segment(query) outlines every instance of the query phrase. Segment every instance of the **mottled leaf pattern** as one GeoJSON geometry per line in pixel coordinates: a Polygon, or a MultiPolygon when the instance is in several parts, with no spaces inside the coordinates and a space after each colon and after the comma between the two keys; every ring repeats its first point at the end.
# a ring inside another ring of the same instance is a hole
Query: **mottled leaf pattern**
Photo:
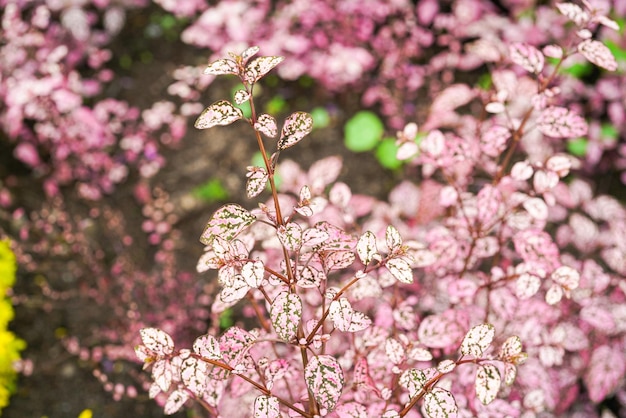
{"type": "Polygon", "coordinates": [[[281,56],[263,56],[255,59],[247,65],[244,73],[244,77],[245,81],[251,84],[256,82],[266,74],[277,65],[281,63],[285,58],[281,56]]]}
{"type": "Polygon", "coordinates": [[[453,394],[446,390],[441,388],[434,388],[424,396],[424,401],[423,408],[428,418],[453,418],[457,417],[458,409],[453,394]]]}
{"type": "Polygon", "coordinates": [[[220,297],[221,301],[227,304],[233,304],[244,298],[250,289],[250,287],[241,275],[235,275],[231,282],[224,286],[220,293],[220,297]]]}
{"type": "Polygon", "coordinates": [[[386,229],[385,237],[387,246],[390,252],[398,251],[402,244],[402,239],[397,229],[393,225],[389,225],[386,229]]]}
{"type": "Polygon", "coordinates": [[[560,266],[550,276],[552,280],[553,280],[567,290],[571,290],[576,289],[579,285],[580,278],[580,274],[574,269],[568,266],[560,266]]]}
{"type": "Polygon", "coordinates": [[[376,245],[376,239],[374,234],[370,231],[366,231],[360,238],[357,244],[357,253],[361,261],[364,265],[368,265],[376,256],[378,252],[376,245]]]}
{"type": "Polygon", "coordinates": [[[288,224],[280,226],[277,231],[277,235],[282,245],[287,249],[291,251],[295,251],[299,250],[302,245],[302,228],[298,224],[294,223],[288,223],[288,224]]]}
{"type": "Polygon", "coordinates": [[[275,330],[279,337],[286,341],[290,341],[296,336],[298,327],[302,314],[302,303],[300,297],[294,293],[282,292],[274,300],[270,309],[270,317],[275,330]]]}
{"type": "Polygon", "coordinates": [[[479,366],[476,374],[475,383],[476,394],[479,400],[485,405],[490,404],[496,397],[501,385],[501,377],[498,368],[491,364],[486,364],[482,366],[479,366]]]}
{"type": "Polygon", "coordinates": [[[394,364],[399,364],[403,362],[405,358],[405,352],[404,348],[401,343],[397,340],[393,338],[387,338],[385,342],[385,352],[390,361],[394,364]]]}
{"type": "Polygon", "coordinates": [[[261,395],[256,398],[254,404],[254,418],[280,418],[279,402],[277,398],[272,396],[261,395]]]}
{"type": "Polygon", "coordinates": [[[528,273],[523,273],[517,278],[516,283],[516,296],[521,300],[528,299],[536,294],[539,290],[541,285],[541,281],[539,277],[535,275],[528,273]]]}
{"type": "Polygon", "coordinates": [[[215,337],[209,334],[204,335],[199,337],[194,341],[193,346],[193,351],[197,354],[209,359],[214,360],[221,360],[221,353],[219,344],[215,337]]]}
{"type": "Polygon", "coordinates": [[[268,137],[272,138],[276,137],[278,130],[276,121],[274,117],[268,114],[259,115],[255,124],[254,125],[254,129],[262,133],[268,137]]]}
{"type": "Polygon", "coordinates": [[[556,6],[560,12],[567,17],[572,21],[578,26],[583,26],[588,22],[590,18],[589,14],[585,11],[579,6],[573,3],[557,3],[556,6]]]}
{"type": "Polygon", "coordinates": [[[620,384],[623,385],[623,377],[626,370],[626,362],[623,351],[623,348],[606,345],[601,345],[593,350],[590,361],[590,365],[584,377],[584,380],[589,391],[589,396],[594,403],[600,402],[617,389],[620,384]]]}
{"type": "Polygon", "coordinates": [[[207,377],[207,373],[209,366],[206,362],[194,357],[189,357],[184,359],[180,367],[180,375],[182,381],[188,389],[198,397],[202,397],[206,389],[207,377]]]}
{"type": "Polygon", "coordinates": [[[213,215],[207,224],[200,238],[201,243],[210,246],[215,236],[219,236],[228,241],[232,240],[235,236],[256,219],[251,213],[239,205],[235,204],[227,204],[218,209],[213,215]]]}
{"type": "Polygon", "coordinates": [[[584,119],[566,108],[553,106],[545,109],[540,115],[537,120],[537,125],[540,131],[545,135],[557,138],[574,138],[587,134],[588,126],[584,119]]]}
{"type": "Polygon", "coordinates": [[[390,259],[385,262],[386,267],[396,280],[406,284],[409,284],[413,282],[413,274],[409,263],[405,259],[400,257],[390,259]]]}
{"type": "Polygon", "coordinates": [[[246,191],[248,198],[252,198],[257,196],[265,190],[267,184],[268,178],[267,172],[264,168],[258,167],[248,167],[248,171],[246,175],[248,179],[246,186],[246,191]]]}
{"type": "Polygon", "coordinates": [[[609,71],[617,71],[618,65],[615,58],[609,49],[601,42],[594,40],[588,39],[581,42],[578,46],[578,51],[591,62],[596,65],[609,71]]]}
{"type": "Polygon", "coordinates": [[[164,415],[170,415],[174,414],[179,411],[185,402],[189,399],[189,395],[186,391],[177,389],[170,394],[164,406],[164,415]]]}
{"type": "Polygon", "coordinates": [[[263,262],[257,260],[253,262],[247,262],[242,268],[241,274],[247,285],[253,288],[257,288],[262,285],[264,274],[264,267],[263,262]]]}
{"type": "Polygon", "coordinates": [[[219,125],[227,125],[243,117],[242,111],[227,101],[222,100],[214,103],[205,109],[197,119],[194,125],[197,129],[207,129],[219,125]]]}
{"type": "Polygon", "coordinates": [[[249,47],[241,53],[242,62],[245,64],[250,58],[258,53],[260,49],[259,46],[252,46],[250,47],[249,47]]]}
{"type": "Polygon", "coordinates": [[[492,342],[495,335],[495,328],[490,324],[481,324],[473,327],[468,331],[463,340],[461,346],[461,351],[463,355],[468,355],[479,358],[492,342]]]}
{"type": "Polygon", "coordinates": [[[238,74],[238,68],[234,60],[226,59],[219,59],[209,64],[204,70],[204,74],[209,75],[213,75],[238,74]]]}
{"type": "Polygon", "coordinates": [[[317,402],[328,411],[332,411],[340,397],[343,389],[344,381],[344,375],[341,367],[334,357],[327,355],[320,355],[311,358],[305,369],[305,378],[308,388],[313,394],[317,402]]]}
{"type": "Polygon", "coordinates": [[[313,127],[313,119],[310,114],[303,112],[295,112],[286,119],[283,126],[281,137],[278,142],[278,149],[283,150],[294,145],[310,133],[313,127]]]}
{"type": "Polygon", "coordinates": [[[173,376],[171,364],[168,360],[158,360],[153,364],[152,373],[152,377],[154,381],[159,387],[163,392],[167,392],[171,384],[173,376]]]}
{"type": "Polygon", "coordinates": [[[324,278],[323,273],[311,266],[298,266],[297,285],[302,288],[317,288],[321,282],[324,278]]]}
{"type": "Polygon", "coordinates": [[[362,312],[354,311],[348,299],[344,298],[341,298],[332,302],[329,309],[329,317],[333,322],[336,328],[345,332],[356,332],[365,329],[370,326],[371,322],[370,318],[363,313],[362,312]]]}
{"type": "Polygon", "coordinates": [[[161,330],[156,328],[144,328],[140,330],[141,341],[145,347],[152,352],[158,355],[168,355],[172,353],[174,349],[174,344],[172,339],[168,334],[161,330]]]}
{"type": "Polygon", "coordinates": [[[323,263],[325,267],[328,271],[333,270],[338,270],[346,268],[350,266],[354,262],[356,257],[352,251],[332,251],[325,256],[323,263]]]}
{"type": "Polygon", "coordinates": [[[419,394],[423,390],[424,386],[429,380],[429,375],[426,374],[424,370],[414,369],[407,369],[400,377],[399,382],[401,386],[407,389],[409,393],[409,397],[412,398],[419,394]]]}
{"type": "Polygon", "coordinates": [[[250,95],[246,90],[240,89],[235,92],[234,96],[234,100],[236,104],[240,105],[244,103],[249,100],[250,96],[250,95]]]}
{"type": "Polygon", "coordinates": [[[541,51],[531,45],[523,43],[514,43],[509,46],[511,60],[531,73],[539,74],[542,70],[544,65],[544,56],[541,51]]]}

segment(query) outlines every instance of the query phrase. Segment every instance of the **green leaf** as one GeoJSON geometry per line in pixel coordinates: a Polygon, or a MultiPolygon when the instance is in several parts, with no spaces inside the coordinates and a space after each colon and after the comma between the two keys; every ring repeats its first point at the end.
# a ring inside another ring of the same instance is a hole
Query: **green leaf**
{"type": "Polygon", "coordinates": [[[388,169],[393,170],[397,169],[401,167],[403,163],[395,157],[399,148],[396,144],[395,139],[391,138],[385,138],[378,146],[376,150],[375,155],[379,163],[384,167],[388,169]]]}
{"type": "Polygon", "coordinates": [[[330,123],[330,116],[327,110],[323,107],[318,106],[312,109],[311,113],[314,123],[314,129],[323,128],[327,127],[330,123]]]}
{"type": "Polygon", "coordinates": [[[620,47],[620,46],[613,42],[609,40],[608,40],[604,42],[606,46],[611,52],[617,61],[626,61],[626,50],[620,47]]]}
{"type": "Polygon", "coordinates": [[[205,201],[210,202],[216,202],[225,201],[229,196],[228,192],[219,179],[212,179],[192,190],[193,195],[205,201]]]}
{"type": "Polygon", "coordinates": [[[601,138],[604,140],[616,140],[619,134],[618,130],[613,125],[608,123],[604,123],[601,127],[601,138]]]}
{"type": "Polygon", "coordinates": [[[581,138],[572,139],[568,141],[566,147],[569,153],[573,155],[578,157],[582,157],[586,155],[587,151],[588,144],[588,140],[585,138],[579,137],[581,138]]]}
{"type": "Polygon", "coordinates": [[[373,150],[380,141],[384,131],[383,124],[377,115],[369,111],[360,111],[348,120],[344,128],[345,138],[344,142],[347,148],[354,152],[361,152],[373,150]]]}

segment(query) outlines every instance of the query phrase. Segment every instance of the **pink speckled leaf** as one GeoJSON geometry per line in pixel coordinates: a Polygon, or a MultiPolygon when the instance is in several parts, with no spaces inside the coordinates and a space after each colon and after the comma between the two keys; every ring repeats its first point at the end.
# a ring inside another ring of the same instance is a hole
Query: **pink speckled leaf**
{"type": "Polygon", "coordinates": [[[329,319],[331,319],[338,330],[345,332],[357,332],[365,329],[371,325],[371,319],[361,312],[354,311],[348,299],[344,298],[339,298],[341,299],[332,302],[330,306],[329,319]]]}
{"type": "Polygon", "coordinates": [[[247,65],[244,73],[244,77],[245,81],[251,84],[256,82],[276,66],[281,63],[285,58],[281,56],[263,56],[255,59],[247,65]]]}
{"type": "Polygon", "coordinates": [[[291,251],[295,251],[299,250],[302,245],[302,228],[296,223],[291,222],[285,225],[281,225],[277,230],[277,235],[282,245],[287,249],[291,251]]]}
{"type": "Polygon", "coordinates": [[[290,341],[296,336],[299,323],[300,323],[302,314],[302,303],[300,297],[294,293],[282,292],[274,300],[270,309],[270,317],[275,330],[279,337],[286,341],[290,341]]]}
{"type": "Polygon", "coordinates": [[[390,252],[393,252],[399,250],[403,242],[401,237],[397,229],[393,225],[389,225],[386,229],[385,237],[387,246],[390,252]]]}
{"type": "Polygon", "coordinates": [[[581,42],[578,46],[578,51],[592,63],[609,71],[616,71],[618,67],[616,60],[609,48],[599,41],[588,39],[581,42]]]}
{"type": "Polygon", "coordinates": [[[461,346],[461,351],[463,355],[468,355],[479,358],[492,342],[495,335],[495,329],[493,325],[489,324],[480,324],[473,327],[468,331],[463,340],[461,346]]]}
{"type": "Polygon", "coordinates": [[[153,364],[152,373],[152,378],[159,387],[163,392],[167,392],[171,384],[173,376],[172,368],[169,360],[158,360],[153,364]]]}
{"type": "Polygon", "coordinates": [[[594,349],[584,380],[591,401],[595,403],[599,403],[606,398],[617,389],[626,371],[626,361],[621,347],[612,347],[605,344],[594,349]]]}
{"type": "Polygon", "coordinates": [[[403,283],[408,284],[413,283],[413,275],[411,267],[409,263],[405,258],[401,257],[398,257],[387,260],[385,263],[386,267],[395,279],[403,283]]]}
{"type": "Polygon", "coordinates": [[[334,357],[327,355],[319,355],[311,358],[305,369],[305,380],[309,389],[320,406],[328,411],[332,411],[340,398],[343,389],[344,381],[344,375],[341,367],[334,357]]]}
{"type": "Polygon", "coordinates": [[[496,397],[501,385],[501,377],[498,368],[491,364],[486,364],[479,367],[476,374],[475,383],[476,394],[479,400],[485,405],[490,404],[496,397]]]}
{"type": "Polygon", "coordinates": [[[218,209],[213,215],[207,224],[200,238],[201,243],[210,246],[215,236],[219,236],[223,239],[230,241],[239,233],[256,219],[251,213],[239,205],[235,204],[227,204],[218,209]]]}
{"type": "Polygon", "coordinates": [[[197,354],[209,359],[216,360],[221,360],[221,353],[219,344],[215,337],[209,334],[204,335],[199,337],[194,341],[193,346],[193,351],[197,354]]]}
{"type": "Polygon", "coordinates": [[[563,287],[564,289],[569,290],[576,289],[579,285],[580,278],[580,274],[574,269],[568,266],[560,266],[551,274],[550,278],[563,287]]]}
{"type": "Polygon", "coordinates": [[[170,394],[164,406],[164,415],[172,415],[179,411],[183,405],[189,398],[189,394],[183,390],[177,389],[170,394]]]}
{"type": "Polygon", "coordinates": [[[280,418],[279,402],[277,398],[272,396],[261,395],[256,398],[254,404],[254,418],[280,418]]]}
{"type": "Polygon", "coordinates": [[[409,369],[402,373],[399,380],[399,384],[403,387],[407,389],[409,393],[409,397],[412,398],[419,394],[430,379],[432,377],[436,374],[436,369],[432,368],[424,370],[414,369],[409,369]]]}
{"type": "Polygon", "coordinates": [[[282,129],[281,137],[278,142],[278,149],[283,150],[294,145],[311,132],[313,127],[313,119],[311,115],[305,112],[295,112],[286,119],[282,129]]]}
{"type": "Polygon", "coordinates": [[[328,270],[340,270],[348,267],[355,261],[356,257],[352,251],[332,251],[325,256],[323,261],[324,267],[328,270]]]}
{"type": "Polygon", "coordinates": [[[424,398],[423,410],[428,418],[457,418],[458,410],[453,394],[444,389],[436,387],[426,394],[424,398]]]}
{"type": "Polygon", "coordinates": [[[245,64],[250,58],[258,53],[260,49],[259,46],[252,46],[250,47],[249,47],[241,53],[242,62],[245,64]]]}
{"type": "Polygon", "coordinates": [[[538,49],[531,45],[523,43],[514,43],[509,46],[511,60],[522,67],[526,70],[532,73],[538,74],[542,71],[544,64],[544,55],[538,49]]]}
{"type": "Polygon", "coordinates": [[[247,285],[253,288],[258,288],[262,284],[264,276],[264,265],[262,261],[257,260],[253,262],[247,262],[242,268],[241,274],[247,285]]]}
{"type": "Polygon", "coordinates": [[[402,344],[397,340],[393,338],[387,338],[385,342],[385,352],[390,361],[394,364],[398,364],[402,363],[405,359],[405,350],[402,344]]]}
{"type": "Polygon", "coordinates": [[[250,96],[250,95],[246,90],[240,89],[235,92],[234,96],[234,100],[236,104],[240,105],[244,103],[249,100],[250,96]]]}
{"type": "Polygon", "coordinates": [[[588,129],[586,121],[580,116],[563,107],[552,106],[543,110],[537,120],[537,125],[540,131],[545,135],[557,138],[575,138],[586,134],[588,129]]]}
{"type": "Polygon", "coordinates": [[[227,101],[222,100],[214,103],[205,109],[197,119],[194,125],[197,129],[207,129],[219,125],[228,125],[237,120],[241,119],[243,115],[242,111],[227,101]]]}
{"type": "Polygon", "coordinates": [[[209,75],[213,75],[238,74],[238,68],[234,60],[226,59],[219,59],[209,64],[204,70],[204,74],[209,75]]]}
{"type": "Polygon", "coordinates": [[[198,397],[202,397],[207,386],[207,380],[209,364],[202,360],[193,357],[189,357],[184,359],[180,367],[180,376],[182,381],[188,389],[198,397]]]}
{"type": "Polygon", "coordinates": [[[302,246],[315,247],[326,242],[329,237],[328,233],[322,230],[315,228],[309,228],[303,232],[302,237],[302,246]]]}
{"type": "Polygon", "coordinates": [[[264,168],[258,167],[248,167],[248,172],[245,176],[248,178],[246,186],[246,191],[248,198],[252,198],[257,196],[265,190],[267,184],[268,178],[267,172],[264,168]]]}
{"type": "Polygon", "coordinates": [[[522,343],[520,337],[516,336],[511,336],[505,340],[500,349],[499,354],[499,358],[509,362],[514,362],[517,357],[522,354],[522,343]]]}
{"type": "Polygon", "coordinates": [[[259,115],[255,124],[254,125],[254,129],[262,133],[268,137],[272,138],[276,137],[278,131],[276,119],[272,116],[268,114],[259,115]]]}
{"type": "Polygon", "coordinates": [[[168,334],[161,330],[156,328],[144,328],[140,330],[141,338],[144,346],[152,352],[158,355],[168,355],[172,353],[174,349],[174,344],[172,339],[168,334]]]}
{"type": "Polygon", "coordinates": [[[232,278],[231,282],[225,285],[222,289],[220,293],[220,297],[221,301],[227,304],[233,304],[244,298],[250,289],[250,287],[241,275],[237,274],[232,278]]]}
{"type": "Polygon", "coordinates": [[[590,19],[590,15],[579,6],[573,3],[557,3],[556,6],[560,12],[562,14],[566,16],[578,26],[582,26],[586,24],[590,19]]]}
{"type": "Polygon", "coordinates": [[[378,254],[375,235],[370,231],[366,231],[360,238],[357,244],[357,253],[362,263],[367,266],[378,254]]]}

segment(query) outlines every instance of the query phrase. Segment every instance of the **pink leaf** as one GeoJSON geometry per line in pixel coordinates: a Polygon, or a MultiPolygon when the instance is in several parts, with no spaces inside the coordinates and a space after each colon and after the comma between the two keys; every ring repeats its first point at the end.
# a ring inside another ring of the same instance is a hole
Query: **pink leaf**
{"type": "Polygon", "coordinates": [[[362,263],[367,266],[378,254],[375,235],[371,231],[366,231],[360,238],[357,244],[357,253],[362,263]]]}
{"type": "Polygon", "coordinates": [[[210,246],[215,236],[219,236],[223,239],[228,241],[232,240],[235,236],[256,219],[252,214],[242,207],[236,204],[227,204],[218,209],[213,215],[207,224],[200,238],[201,243],[210,246]]]}
{"type": "Polygon", "coordinates": [[[231,282],[224,285],[224,287],[220,293],[220,297],[221,301],[227,304],[233,304],[244,298],[250,289],[250,287],[243,278],[240,274],[235,275],[231,282]]]}
{"type": "Polygon", "coordinates": [[[204,74],[209,75],[219,75],[232,74],[236,75],[239,71],[237,65],[234,60],[226,59],[219,59],[209,64],[204,70],[204,74]]]}
{"type": "Polygon", "coordinates": [[[341,395],[344,383],[344,376],[341,367],[334,357],[327,355],[321,355],[312,357],[306,367],[304,373],[307,386],[320,406],[329,412],[333,410],[341,395]]]}
{"type": "Polygon", "coordinates": [[[164,415],[170,415],[174,414],[179,411],[185,402],[189,399],[189,395],[186,391],[182,390],[176,390],[170,394],[165,404],[164,409],[164,415]]]}
{"type": "Polygon", "coordinates": [[[247,65],[244,74],[244,80],[250,84],[252,84],[256,82],[276,66],[281,63],[285,58],[281,56],[263,56],[255,59],[247,65]]]}
{"type": "Polygon", "coordinates": [[[327,241],[329,237],[328,233],[322,230],[315,228],[306,229],[302,235],[302,246],[315,247],[327,241]]]}
{"type": "Polygon", "coordinates": [[[609,71],[617,71],[618,65],[611,51],[602,43],[595,40],[588,39],[581,42],[578,46],[578,51],[590,61],[596,65],[609,71]]]}
{"type": "Polygon", "coordinates": [[[544,55],[536,47],[523,43],[515,43],[509,46],[511,60],[522,67],[526,70],[532,73],[538,74],[542,71],[544,64],[544,55]]]}
{"type": "Polygon", "coordinates": [[[236,104],[240,105],[244,103],[249,100],[250,96],[250,94],[245,90],[241,89],[236,91],[234,96],[234,100],[236,104]]]}
{"type": "Polygon", "coordinates": [[[385,237],[386,239],[386,244],[390,252],[393,252],[399,250],[402,244],[402,239],[397,229],[394,226],[390,225],[386,229],[385,237]]]}
{"type": "Polygon", "coordinates": [[[477,358],[481,356],[491,343],[495,335],[495,329],[493,325],[489,324],[480,324],[473,327],[468,331],[463,340],[461,346],[461,354],[472,356],[477,358]]]}
{"type": "Polygon", "coordinates": [[[345,298],[340,298],[340,299],[332,302],[329,309],[329,317],[333,322],[336,328],[344,332],[355,332],[363,330],[367,328],[371,325],[371,320],[365,314],[353,310],[349,301],[345,298]]]}
{"type": "Polygon", "coordinates": [[[593,353],[591,356],[589,367],[584,377],[584,381],[591,400],[595,403],[600,403],[610,395],[623,381],[623,377],[626,370],[626,363],[622,348],[615,348],[607,345],[603,345],[594,349],[593,353]]]}
{"type": "Polygon", "coordinates": [[[428,418],[457,418],[458,410],[453,394],[444,389],[436,387],[434,388],[424,396],[424,401],[423,408],[428,418]]]}
{"type": "Polygon", "coordinates": [[[403,283],[408,284],[413,283],[413,273],[410,264],[402,257],[398,257],[390,259],[385,262],[385,266],[389,271],[395,279],[403,283]]]}
{"type": "Polygon", "coordinates": [[[254,125],[254,129],[262,133],[268,137],[273,138],[277,135],[278,130],[277,125],[275,118],[268,114],[259,115],[255,124],[254,125]]]}
{"type": "Polygon", "coordinates": [[[262,193],[266,186],[268,179],[268,175],[265,169],[260,167],[248,167],[248,172],[245,176],[248,178],[246,186],[246,191],[248,198],[252,198],[257,196],[262,193]]]}
{"type": "Polygon", "coordinates": [[[144,328],[140,330],[141,338],[144,346],[149,350],[158,355],[168,355],[172,353],[174,349],[174,344],[172,338],[168,334],[161,330],[156,328],[144,328]]]}
{"type": "Polygon", "coordinates": [[[313,119],[310,114],[303,112],[295,112],[286,119],[282,130],[281,137],[278,142],[278,149],[283,150],[294,145],[311,132],[313,127],[313,119]]]}
{"type": "Polygon", "coordinates": [[[207,373],[209,366],[209,364],[202,360],[193,357],[189,357],[182,361],[180,368],[180,376],[182,381],[190,391],[199,397],[202,397],[207,387],[207,373]]]}
{"type": "Polygon", "coordinates": [[[564,289],[569,290],[575,289],[578,287],[580,279],[580,275],[577,271],[572,268],[568,266],[560,266],[551,274],[550,278],[563,287],[564,289]]]}
{"type": "Polygon", "coordinates": [[[299,296],[295,294],[286,292],[281,292],[274,300],[270,309],[270,317],[275,330],[280,338],[288,342],[292,340],[296,336],[299,323],[300,323],[302,315],[302,303],[299,296]]]}
{"type": "Polygon", "coordinates": [[[481,150],[487,155],[491,157],[496,157],[502,153],[506,147],[507,141],[511,137],[511,133],[509,129],[503,126],[495,125],[490,128],[486,133],[482,135],[480,144],[481,146],[481,150]]]}
{"type": "Polygon", "coordinates": [[[242,111],[227,101],[222,100],[212,104],[203,111],[196,121],[194,125],[197,129],[207,129],[219,125],[228,125],[237,120],[241,119],[243,115],[242,111]]]}
{"type": "Polygon", "coordinates": [[[439,373],[446,374],[450,373],[455,370],[457,365],[455,361],[450,359],[446,359],[437,364],[436,368],[439,373]]]}
{"type": "Polygon", "coordinates": [[[541,284],[541,280],[538,276],[528,273],[523,273],[517,278],[516,283],[516,296],[521,300],[528,299],[536,294],[540,288],[541,284]]]}
{"type": "Polygon", "coordinates": [[[248,286],[253,288],[257,288],[262,285],[264,274],[264,267],[263,262],[257,260],[253,262],[248,262],[242,267],[241,274],[248,286]]]}
{"type": "Polygon", "coordinates": [[[251,46],[242,52],[240,56],[241,56],[242,61],[244,64],[247,63],[250,58],[258,53],[260,49],[258,46],[251,46]]]}
{"type": "Polygon", "coordinates": [[[321,282],[325,278],[324,274],[315,268],[308,265],[304,266],[298,266],[297,282],[296,283],[298,287],[305,288],[317,288],[321,282]]]}
{"type": "Polygon", "coordinates": [[[279,409],[279,402],[277,398],[272,396],[260,395],[255,399],[254,406],[254,418],[277,418],[281,417],[279,409]]]}
{"type": "Polygon", "coordinates": [[[574,138],[587,134],[588,126],[584,119],[566,108],[553,106],[545,108],[537,120],[537,125],[540,131],[545,135],[557,138],[574,138]]]}
{"type": "Polygon", "coordinates": [[[566,16],[578,26],[586,25],[590,18],[589,14],[585,11],[579,6],[573,3],[557,3],[556,6],[561,14],[566,16]]]}
{"type": "Polygon", "coordinates": [[[221,355],[220,347],[218,341],[211,334],[207,334],[196,338],[193,344],[193,351],[197,354],[209,359],[216,360],[221,360],[222,356],[221,355]]]}
{"type": "Polygon", "coordinates": [[[436,369],[433,368],[429,369],[422,370],[416,369],[409,369],[402,373],[399,380],[399,384],[403,387],[407,389],[409,393],[409,398],[413,398],[420,393],[428,381],[437,374],[436,369]]]}
{"type": "Polygon", "coordinates": [[[475,383],[476,395],[483,405],[489,405],[496,397],[501,385],[501,377],[498,368],[491,364],[486,364],[479,367],[476,374],[475,383]]]}
{"type": "Polygon", "coordinates": [[[425,346],[431,348],[446,348],[459,343],[463,337],[464,333],[463,329],[464,325],[455,316],[455,312],[450,310],[440,314],[427,316],[420,324],[418,328],[418,340],[425,346]]]}
{"type": "Polygon", "coordinates": [[[173,378],[173,374],[171,365],[169,360],[159,360],[154,363],[152,370],[152,378],[159,387],[163,392],[167,392],[171,384],[173,378]]]}
{"type": "Polygon", "coordinates": [[[477,217],[481,224],[486,225],[492,224],[495,220],[502,202],[502,196],[500,191],[496,188],[490,185],[485,185],[476,196],[477,213],[477,217]]]}
{"type": "Polygon", "coordinates": [[[285,225],[281,225],[277,230],[277,235],[281,243],[287,250],[294,251],[298,251],[302,245],[302,228],[297,224],[292,222],[285,225]]]}
{"type": "Polygon", "coordinates": [[[323,263],[326,270],[340,270],[348,267],[354,262],[356,257],[352,251],[333,251],[325,255],[323,259],[323,263]]]}

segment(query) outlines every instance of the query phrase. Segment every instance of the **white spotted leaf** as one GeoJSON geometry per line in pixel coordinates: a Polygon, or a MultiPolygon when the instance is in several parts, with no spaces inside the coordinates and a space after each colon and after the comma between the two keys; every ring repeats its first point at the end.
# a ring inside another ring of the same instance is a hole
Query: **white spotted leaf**
{"type": "Polygon", "coordinates": [[[543,53],[533,46],[525,43],[514,43],[509,46],[511,60],[522,67],[526,70],[532,73],[538,74],[542,71],[544,64],[544,57],[543,53]]]}
{"type": "Polygon", "coordinates": [[[209,75],[213,75],[238,74],[238,69],[237,65],[234,60],[226,59],[219,59],[209,64],[205,69],[203,74],[209,75]]]}
{"type": "Polygon", "coordinates": [[[254,418],[280,418],[279,403],[277,398],[272,396],[260,395],[255,399],[254,406],[254,418]]]}
{"type": "Polygon", "coordinates": [[[245,81],[251,84],[256,82],[276,66],[281,63],[285,58],[281,56],[263,56],[255,59],[247,65],[244,73],[244,77],[245,81]]]}
{"type": "Polygon", "coordinates": [[[341,367],[335,358],[329,355],[319,355],[311,358],[304,371],[305,379],[307,386],[320,406],[328,411],[332,411],[340,398],[344,384],[344,375],[341,367]]]}
{"type": "Polygon", "coordinates": [[[313,119],[311,115],[305,112],[295,112],[288,117],[285,121],[282,130],[281,137],[278,142],[278,149],[283,150],[294,145],[311,132],[313,127],[313,119]]]}
{"type": "Polygon", "coordinates": [[[356,332],[368,328],[371,324],[371,319],[361,312],[354,311],[348,299],[344,298],[341,298],[332,302],[329,308],[329,319],[332,320],[336,328],[344,332],[356,332]]]}
{"type": "Polygon", "coordinates": [[[254,167],[248,167],[248,172],[245,176],[248,178],[246,186],[246,192],[248,198],[253,198],[257,196],[265,190],[267,184],[268,178],[267,172],[264,168],[258,167],[252,166],[254,167]]]}
{"type": "Polygon", "coordinates": [[[150,351],[158,355],[168,355],[172,353],[174,349],[174,344],[172,339],[168,334],[161,330],[156,328],[144,328],[140,330],[140,335],[144,346],[150,351]]]}
{"type": "Polygon", "coordinates": [[[272,138],[276,137],[278,130],[276,121],[274,117],[268,114],[259,115],[255,124],[254,125],[254,129],[262,133],[268,137],[272,138]]]}
{"type": "Polygon", "coordinates": [[[303,236],[302,228],[297,224],[292,222],[285,225],[281,225],[277,230],[277,235],[282,245],[287,249],[291,251],[295,251],[299,250],[302,245],[303,236]]]}
{"type": "Polygon", "coordinates": [[[479,324],[470,329],[465,336],[461,344],[461,351],[463,355],[469,355],[475,357],[480,357],[483,353],[490,345],[495,335],[495,327],[490,324],[479,324]]]}
{"type": "Polygon", "coordinates": [[[188,389],[198,397],[202,397],[206,389],[209,364],[202,360],[193,357],[189,357],[184,359],[180,367],[180,376],[182,381],[188,389]]]}
{"type": "Polygon", "coordinates": [[[479,400],[485,405],[490,404],[496,397],[501,385],[501,376],[497,367],[491,364],[486,364],[479,367],[476,374],[475,385],[476,394],[479,400]]]}
{"type": "Polygon", "coordinates": [[[363,264],[367,266],[373,259],[377,256],[378,252],[376,245],[376,239],[374,234],[370,231],[366,231],[359,239],[356,247],[359,258],[363,264]]]}
{"type": "Polygon", "coordinates": [[[172,415],[179,411],[183,405],[189,398],[189,394],[183,390],[177,389],[170,394],[164,406],[164,415],[172,415]]]}
{"type": "Polygon", "coordinates": [[[152,378],[161,390],[161,391],[166,392],[168,391],[172,381],[173,373],[171,365],[168,360],[159,360],[154,363],[152,370],[152,378]]]}
{"type": "Polygon", "coordinates": [[[221,291],[219,296],[221,301],[227,304],[231,305],[235,303],[244,298],[250,289],[250,287],[239,273],[238,274],[234,276],[232,281],[223,287],[221,291]]]}
{"type": "Polygon", "coordinates": [[[193,346],[193,351],[197,354],[209,359],[214,360],[221,360],[221,352],[219,344],[216,338],[209,334],[204,335],[199,337],[194,341],[193,346]]]}
{"type": "Polygon", "coordinates": [[[423,410],[428,418],[456,418],[458,414],[458,408],[456,402],[452,393],[444,389],[436,387],[434,388],[424,396],[423,410]]]}
{"type": "Polygon", "coordinates": [[[228,101],[221,100],[214,103],[205,109],[197,119],[194,125],[197,129],[207,129],[219,125],[228,125],[242,118],[243,114],[241,110],[228,101]]]}
{"type": "Polygon", "coordinates": [[[609,71],[615,71],[618,67],[616,60],[609,48],[607,47],[601,42],[595,40],[587,39],[578,44],[578,51],[591,62],[596,65],[609,71]]]}
{"type": "Polygon", "coordinates": [[[258,260],[253,262],[247,262],[242,268],[241,274],[247,285],[253,288],[258,288],[262,284],[264,273],[264,266],[262,261],[258,260]]]}
{"type": "Polygon", "coordinates": [[[274,300],[270,309],[270,317],[275,330],[278,336],[283,340],[289,342],[296,336],[299,323],[300,323],[302,314],[302,303],[300,297],[294,293],[282,292],[274,300]]]}
{"type": "Polygon", "coordinates": [[[408,284],[413,283],[413,276],[412,271],[410,265],[404,258],[400,257],[396,257],[388,260],[384,263],[386,267],[395,279],[403,283],[408,284]]]}
{"type": "Polygon", "coordinates": [[[402,239],[397,229],[393,225],[389,225],[386,229],[385,237],[387,246],[390,252],[396,251],[401,248],[402,243],[402,239]]]}
{"type": "Polygon", "coordinates": [[[239,205],[235,204],[227,204],[218,209],[213,215],[207,224],[200,238],[201,242],[206,245],[211,245],[215,236],[218,236],[225,240],[230,241],[247,226],[254,222],[255,216],[239,205]]]}

